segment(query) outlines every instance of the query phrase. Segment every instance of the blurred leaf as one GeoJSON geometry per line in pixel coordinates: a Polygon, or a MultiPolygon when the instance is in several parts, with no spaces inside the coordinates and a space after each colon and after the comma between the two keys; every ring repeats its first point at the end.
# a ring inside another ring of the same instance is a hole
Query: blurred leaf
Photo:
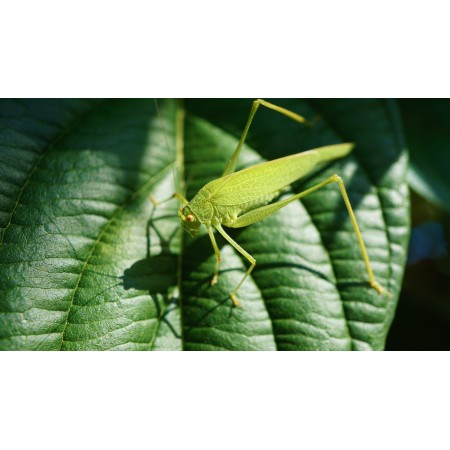
{"type": "Polygon", "coordinates": [[[447,255],[447,244],[445,239],[443,226],[437,222],[426,222],[412,228],[411,237],[407,261],[409,265],[428,259],[434,259],[447,255]]]}
{"type": "Polygon", "coordinates": [[[408,181],[412,188],[427,199],[450,213],[450,184],[449,180],[450,166],[450,99],[406,99],[400,101],[401,110],[406,138],[410,152],[410,166],[408,176],[408,181]]]}
{"type": "Polygon", "coordinates": [[[382,349],[393,317],[404,268],[409,227],[408,194],[405,182],[406,158],[395,103],[370,100],[276,101],[310,118],[319,115],[321,119],[312,130],[295,124],[271,111],[259,111],[242,158],[243,166],[331,143],[352,141],[358,144],[353,154],[292,187],[297,192],[336,172],[344,177],[377,277],[392,293],[391,297],[379,296],[368,287],[361,254],[337,186],[330,186],[259,223],[232,233],[238,242],[257,259],[256,269],[238,293],[244,308],[231,308],[229,294],[248,264],[222,240],[218,241],[224,255],[218,285],[209,287],[215,257],[206,234],[193,240],[180,232],[176,202],[167,202],[154,211],[147,194],[163,200],[174,191],[174,174],[180,189],[185,184],[190,199],[204,183],[220,175],[237,143],[252,102],[245,100],[190,100],[185,103],[186,118],[176,101],[159,101],[160,119],[151,100],[63,101],[27,101],[5,101],[0,104],[0,347],[4,349],[328,349],[382,349]],[[171,170],[176,157],[177,167],[171,170]]]}

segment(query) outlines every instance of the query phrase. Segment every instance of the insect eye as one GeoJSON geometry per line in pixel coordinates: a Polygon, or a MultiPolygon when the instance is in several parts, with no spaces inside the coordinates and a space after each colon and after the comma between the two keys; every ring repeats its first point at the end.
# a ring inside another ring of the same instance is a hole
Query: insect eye
{"type": "Polygon", "coordinates": [[[195,217],[191,214],[190,214],[186,216],[186,220],[189,222],[191,222],[195,221],[195,217]]]}

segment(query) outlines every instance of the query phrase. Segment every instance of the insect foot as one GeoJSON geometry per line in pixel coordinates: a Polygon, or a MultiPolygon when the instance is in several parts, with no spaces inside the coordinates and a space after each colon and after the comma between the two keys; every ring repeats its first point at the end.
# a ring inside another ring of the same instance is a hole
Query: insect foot
{"type": "Polygon", "coordinates": [[[150,193],[148,196],[149,201],[152,203],[155,208],[159,205],[159,203],[150,193]]]}
{"type": "Polygon", "coordinates": [[[231,293],[230,295],[232,302],[233,300],[233,305],[234,307],[241,306],[234,293],[231,293]]]}
{"type": "Polygon", "coordinates": [[[370,284],[371,287],[376,290],[378,294],[383,295],[390,295],[390,293],[381,286],[378,282],[374,281],[373,280],[370,284]]]}

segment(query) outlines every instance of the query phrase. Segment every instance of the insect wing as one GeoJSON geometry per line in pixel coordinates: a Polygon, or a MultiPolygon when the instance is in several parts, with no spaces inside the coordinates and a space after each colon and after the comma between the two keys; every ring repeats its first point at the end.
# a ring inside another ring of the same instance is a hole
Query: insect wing
{"type": "Polygon", "coordinates": [[[317,151],[311,150],[253,166],[209,183],[204,188],[210,193],[210,198],[215,205],[222,206],[233,206],[253,202],[280,190],[311,171],[321,159],[317,151]]]}

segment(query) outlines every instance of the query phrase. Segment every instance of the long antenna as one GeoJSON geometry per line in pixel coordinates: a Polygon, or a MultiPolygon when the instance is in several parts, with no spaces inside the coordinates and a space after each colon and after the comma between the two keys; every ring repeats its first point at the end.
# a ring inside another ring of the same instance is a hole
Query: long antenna
{"type": "MultiPolygon", "coordinates": [[[[154,100],[157,115],[163,134],[166,146],[169,156],[171,155],[170,145],[169,144],[167,136],[167,132],[164,121],[162,118],[159,106],[156,97],[154,100]]],[[[176,162],[177,161],[172,158],[172,171],[174,180],[175,188],[177,192],[179,191],[178,187],[178,183],[174,166],[175,166],[176,162]]],[[[177,153],[175,148],[175,154],[177,153]]]]}

